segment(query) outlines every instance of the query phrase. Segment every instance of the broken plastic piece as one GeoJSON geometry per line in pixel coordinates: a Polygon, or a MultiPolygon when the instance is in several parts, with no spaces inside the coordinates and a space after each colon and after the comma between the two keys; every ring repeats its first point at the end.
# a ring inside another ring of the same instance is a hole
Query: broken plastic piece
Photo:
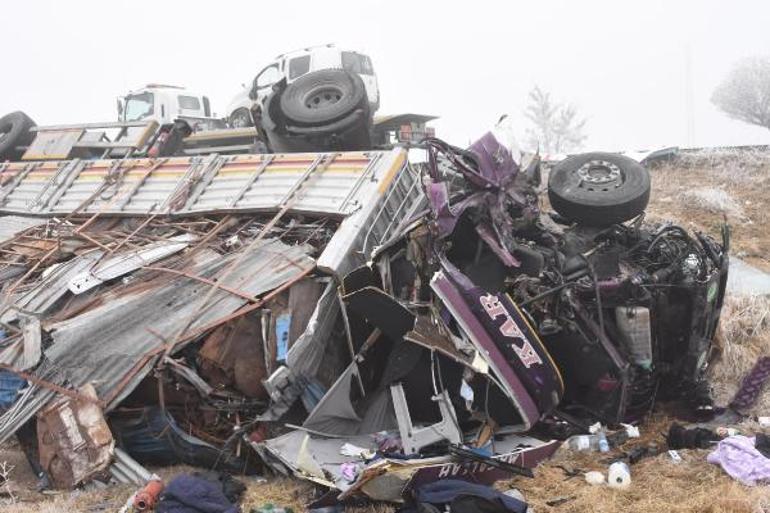
{"type": "Polygon", "coordinates": [[[631,480],[630,470],[628,466],[625,462],[616,462],[610,465],[607,478],[608,486],[615,488],[626,488],[630,486],[631,480]]]}
{"type": "Polygon", "coordinates": [[[355,445],[350,443],[345,443],[340,449],[340,454],[353,457],[360,458],[364,460],[369,460],[374,458],[376,454],[374,451],[361,447],[355,445]]]}
{"type": "Polygon", "coordinates": [[[431,399],[437,402],[442,416],[442,421],[433,425],[417,429],[412,423],[402,383],[398,383],[390,386],[392,399],[401,437],[404,455],[416,454],[422,448],[442,440],[447,440],[452,443],[459,444],[462,440],[462,434],[459,430],[458,421],[446,390],[431,399]]]}
{"type": "Polygon", "coordinates": [[[598,471],[590,471],[585,474],[585,478],[586,482],[590,485],[596,486],[601,485],[605,483],[605,478],[604,474],[598,471]]]}

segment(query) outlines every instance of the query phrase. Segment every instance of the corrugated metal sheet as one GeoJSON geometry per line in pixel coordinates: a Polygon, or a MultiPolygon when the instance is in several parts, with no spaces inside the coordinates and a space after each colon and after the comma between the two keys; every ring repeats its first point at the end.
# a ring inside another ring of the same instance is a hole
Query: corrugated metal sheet
{"type": "MultiPolygon", "coordinates": [[[[220,289],[215,292],[206,306],[201,308],[201,302],[211,289],[210,285],[186,277],[162,275],[149,281],[144,281],[118,294],[106,294],[107,301],[77,316],[49,327],[53,340],[35,374],[39,378],[70,388],[93,382],[99,397],[107,402],[107,411],[122,401],[147,374],[164,344],[176,338],[192,319],[185,332],[191,332],[229,314],[246,303],[244,298],[220,289]]],[[[314,266],[315,262],[308,255],[311,250],[309,246],[290,246],[277,240],[264,240],[254,245],[239,264],[222,281],[223,286],[257,296],[288,282],[314,266]]],[[[0,442],[5,440],[55,396],[53,392],[34,386],[32,392],[19,401],[0,418],[0,442]]],[[[241,252],[224,257],[211,251],[197,254],[196,259],[186,270],[195,275],[214,280],[221,276],[234,260],[241,257],[241,252]]]]}
{"type": "Polygon", "coordinates": [[[10,216],[0,216],[0,242],[7,241],[19,233],[30,228],[46,224],[47,220],[35,217],[27,217],[8,215],[10,216]]]}
{"type": "Polygon", "coordinates": [[[164,159],[138,159],[85,161],[77,159],[57,162],[9,163],[0,173],[0,212],[43,215],[64,214],[74,212],[137,215],[152,213],[179,214],[232,211],[253,212],[277,210],[301,180],[308,178],[292,206],[293,211],[345,216],[371,201],[378,193],[378,185],[392,180],[392,165],[398,161],[403,166],[404,149],[390,151],[296,154],[181,157],[164,159]],[[376,187],[362,187],[366,182],[376,187]]]}
{"type": "Polygon", "coordinates": [[[100,249],[83,254],[50,268],[43,279],[29,291],[16,295],[7,302],[2,304],[2,322],[9,323],[17,319],[17,312],[21,311],[35,315],[44,314],[68,292],[70,279],[91,268],[104,254],[100,249]]]}

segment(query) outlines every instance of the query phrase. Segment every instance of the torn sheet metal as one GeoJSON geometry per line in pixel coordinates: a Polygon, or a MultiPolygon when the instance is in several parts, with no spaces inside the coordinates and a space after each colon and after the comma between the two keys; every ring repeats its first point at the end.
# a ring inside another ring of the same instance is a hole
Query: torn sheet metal
{"type": "Polygon", "coordinates": [[[37,425],[38,442],[41,466],[51,478],[57,487],[69,489],[92,478],[106,470],[112,460],[114,441],[101,409],[96,403],[97,398],[96,391],[92,385],[88,384],[79,389],[80,395],[93,401],[61,398],[40,412],[37,425]]]}
{"type": "Polygon", "coordinates": [[[102,250],[96,250],[75,257],[63,263],[56,264],[46,269],[43,274],[42,280],[27,292],[14,296],[9,302],[3,305],[5,311],[0,318],[3,322],[11,322],[17,318],[17,311],[38,315],[45,314],[60,300],[69,292],[69,281],[74,277],[92,267],[103,255],[102,250]]]}
{"type": "Polygon", "coordinates": [[[389,390],[381,389],[367,399],[367,407],[364,412],[358,412],[351,399],[354,395],[353,391],[357,389],[357,380],[358,366],[354,361],[346,369],[332,387],[324,396],[313,411],[308,416],[303,424],[304,428],[316,432],[339,436],[352,436],[396,429],[398,425],[389,390]]]}
{"type": "Polygon", "coordinates": [[[113,478],[120,483],[132,485],[138,487],[143,486],[151,479],[153,475],[127,453],[118,447],[114,448],[114,460],[108,469],[113,478]]]}
{"type": "Polygon", "coordinates": [[[194,369],[182,364],[171,358],[167,357],[163,359],[167,368],[185,380],[192,385],[202,397],[207,397],[211,395],[214,390],[214,388],[200,376],[198,374],[194,369]]]}
{"type": "Polygon", "coordinates": [[[20,325],[22,330],[23,350],[23,359],[18,369],[23,371],[34,368],[40,361],[42,354],[42,341],[41,324],[39,319],[33,316],[28,316],[24,315],[21,319],[20,325]]]}
{"type": "Polygon", "coordinates": [[[332,338],[332,331],[339,314],[339,303],[337,297],[337,285],[330,281],[326,286],[303,332],[289,349],[286,355],[286,364],[277,368],[264,383],[271,400],[270,408],[259,417],[264,421],[276,420],[289,410],[293,403],[298,399],[305,389],[309,380],[317,375],[332,338]]]}
{"type": "Polygon", "coordinates": [[[342,221],[334,236],[329,242],[317,261],[319,269],[337,276],[340,280],[346,274],[367,261],[372,250],[392,235],[404,220],[408,218],[422,198],[422,192],[419,185],[419,174],[406,164],[406,154],[401,154],[389,162],[388,178],[378,185],[367,182],[362,184],[362,188],[373,188],[369,201],[358,203],[356,212],[342,221]]]}
{"type": "Polygon", "coordinates": [[[231,387],[251,398],[266,399],[267,395],[262,383],[266,376],[264,347],[259,318],[255,315],[248,315],[215,329],[207,338],[198,353],[201,374],[212,387],[219,389],[231,387]]]}
{"type": "MultiPolygon", "coordinates": [[[[401,502],[410,489],[431,482],[443,479],[458,479],[490,485],[499,480],[510,478],[512,472],[479,462],[463,461],[451,456],[404,459],[384,458],[366,461],[359,457],[345,454],[344,446],[351,444],[371,452],[379,449],[373,435],[348,436],[340,438],[322,436],[302,430],[295,430],[260,444],[260,449],[267,453],[268,463],[273,467],[288,469],[296,476],[333,488],[341,492],[340,499],[358,495],[362,495],[374,500],[401,502]],[[344,470],[347,465],[355,465],[355,479],[349,480],[349,476],[344,470]]],[[[532,469],[555,452],[561,444],[558,440],[545,442],[528,436],[504,435],[496,437],[493,459],[532,469]]]]}
{"type": "MultiPolygon", "coordinates": [[[[512,476],[509,471],[479,462],[445,461],[423,466],[414,473],[407,485],[407,489],[418,487],[423,484],[442,479],[459,479],[489,485],[501,479],[507,479],[512,476]]],[[[534,469],[539,463],[551,457],[562,444],[559,440],[543,441],[528,436],[508,435],[497,438],[494,443],[495,451],[494,459],[504,462],[530,469],[534,469]]]]}
{"type": "Polygon", "coordinates": [[[35,217],[7,215],[5,216],[0,216],[0,242],[4,242],[11,239],[18,234],[30,228],[43,225],[47,223],[49,219],[35,217]]]}
{"type": "Polygon", "coordinates": [[[24,344],[23,337],[18,337],[8,338],[0,341],[0,364],[6,365],[16,369],[23,370],[21,367],[24,362],[24,344]]]}
{"type": "MultiPolygon", "coordinates": [[[[230,314],[246,303],[246,299],[223,289],[216,289],[207,305],[201,307],[201,302],[211,289],[211,285],[184,276],[163,274],[147,281],[141,280],[118,295],[76,316],[49,326],[53,343],[44,353],[44,361],[34,373],[38,377],[59,384],[66,383],[77,386],[94,381],[99,398],[107,402],[107,412],[123,400],[146,375],[168,341],[178,336],[183,329],[190,333],[230,314]]],[[[249,252],[244,256],[237,252],[224,257],[211,251],[196,253],[185,271],[215,281],[237,258],[241,261],[222,281],[222,286],[255,296],[262,294],[304,274],[315,265],[308,255],[312,248],[301,245],[290,246],[277,240],[264,240],[244,250],[249,252]]],[[[35,387],[34,394],[0,417],[0,441],[4,440],[54,396],[52,391],[35,387]]]]}
{"type": "Polygon", "coordinates": [[[233,472],[240,472],[244,470],[243,460],[233,457],[228,453],[182,430],[168,412],[154,406],[124,411],[117,410],[111,416],[111,422],[117,442],[128,454],[140,464],[165,466],[183,464],[212,469],[216,468],[233,472]]]}
{"type": "Polygon", "coordinates": [[[74,294],[81,294],[105,282],[127,274],[139,268],[163,259],[185,249],[196,238],[189,234],[169,238],[168,240],[152,243],[137,250],[114,255],[99,262],[90,269],[74,276],[69,280],[68,289],[74,294]]]}
{"type": "Polygon", "coordinates": [[[4,365],[19,371],[27,371],[37,366],[40,361],[42,354],[42,335],[40,321],[36,317],[23,315],[23,320],[20,324],[21,332],[8,337],[4,330],[0,339],[0,364],[4,365]]]}

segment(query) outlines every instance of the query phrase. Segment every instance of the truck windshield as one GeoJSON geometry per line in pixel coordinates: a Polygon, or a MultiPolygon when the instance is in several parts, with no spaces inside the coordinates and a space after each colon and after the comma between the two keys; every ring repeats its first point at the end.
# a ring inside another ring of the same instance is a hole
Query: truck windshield
{"type": "Polygon", "coordinates": [[[127,96],[125,106],[125,121],[135,121],[140,120],[153,114],[154,106],[154,97],[153,93],[147,92],[127,96]]]}
{"type": "Polygon", "coordinates": [[[372,64],[368,56],[352,52],[342,52],[342,65],[345,70],[354,73],[366,75],[374,75],[372,64]]]}

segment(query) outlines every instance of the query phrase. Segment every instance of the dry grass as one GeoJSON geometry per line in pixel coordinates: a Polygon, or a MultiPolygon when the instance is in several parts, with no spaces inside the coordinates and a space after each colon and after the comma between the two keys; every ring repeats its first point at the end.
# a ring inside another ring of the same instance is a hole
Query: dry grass
{"type": "Polygon", "coordinates": [[[599,463],[595,455],[577,455],[561,452],[551,461],[539,468],[534,480],[518,480],[508,484],[519,488],[536,512],[582,513],[588,511],[599,513],[632,512],[644,513],[675,512],[683,513],[736,512],[756,513],[767,511],[770,506],[770,489],[763,487],[748,488],[726,476],[721,469],[705,461],[708,451],[702,450],[679,451],[684,461],[676,463],[665,453],[641,461],[631,467],[632,483],[628,489],[622,490],[613,489],[606,486],[592,486],[587,484],[582,476],[565,480],[565,473],[555,465],[562,465],[568,469],[597,470],[606,474],[607,466],[599,463]],[[568,498],[567,502],[559,506],[548,506],[547,502],[561,497],[568,498]]]}
{"type": "MultiPolygon", "coordinates": [[[[727,404],[740,386],[743,378],[761,356],[770,356],[770,297],[733,297],[728,299],[723,310],[717,341],[718,353],[710,369],[710,378],[718,404],[727,404]]],[[[770,393],[766,390],[759,398],[753,408],[747,414],[767,416],[770,412],[770,393]]]]}
{"type": "Polygon", "coordinates": [[[770,221],[770,212],[767,193],[770,188],[770,152],[737,153],[728,151],[714,151],[682,155],[677,161],[652,170],[652,194],[647,218],[656,221],[674,220],[687,228],[701,230],[717,236],[725,214],[733,230],[733,252],[759,268],[770,271],[770,230],[766,229],[770,221]]]}

